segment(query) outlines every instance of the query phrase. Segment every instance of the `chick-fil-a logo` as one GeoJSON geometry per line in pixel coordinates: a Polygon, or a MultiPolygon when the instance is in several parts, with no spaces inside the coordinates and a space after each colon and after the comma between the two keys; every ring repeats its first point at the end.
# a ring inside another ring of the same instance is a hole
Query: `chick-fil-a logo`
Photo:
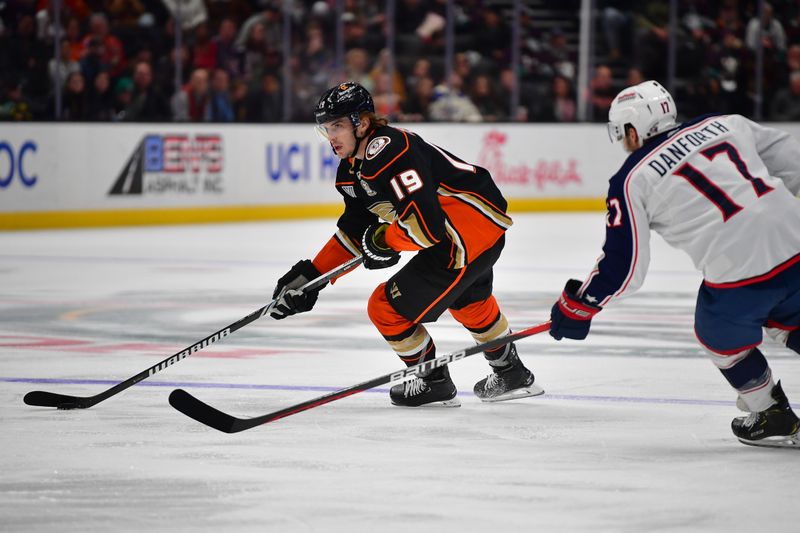
{"type": "Polygon", "coordinates": [[[542,190],[549,184],[565,187],[572,183],[581,184],[583,180],[578,172],[576,159],[570,158],[565,161],[559,160],[538,159],[533,166],[523,163],[516,165],[506,163],[503,152],[503,147],[507,141],[507,135],[497,130],[491,130],[484,137],[481,151],[478,158],[478,164],[489,170],[497,183],[519,185],[534,185],[538,190],[542,190]]]}

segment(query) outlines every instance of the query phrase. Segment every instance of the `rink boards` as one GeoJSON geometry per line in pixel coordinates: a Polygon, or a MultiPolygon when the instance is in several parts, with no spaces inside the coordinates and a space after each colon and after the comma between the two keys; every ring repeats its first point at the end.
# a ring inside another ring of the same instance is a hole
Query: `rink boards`
{"type": "MultiPolygon", "coordinates": [[[[0,229],[16,229],[236,221],[337,216],[342,209],[333,185],[338,160],[309,124],[280,125],[76,124],[13,124],[0,130],[0,229]]],[[[421,124],[404,126],[467,161],[489,169],[509,200],[512,211],[603,210],[607,181],[625,157],[621,150],[609,145],[602,125],[421,124]]]]}

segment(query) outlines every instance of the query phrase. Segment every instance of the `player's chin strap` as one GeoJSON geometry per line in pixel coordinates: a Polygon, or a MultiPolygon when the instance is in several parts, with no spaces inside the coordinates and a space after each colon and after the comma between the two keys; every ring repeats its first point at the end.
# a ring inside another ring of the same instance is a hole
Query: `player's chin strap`
{"type": "Polygon", "coordinates": [[[367,130],[363,136],[359,137],[357,133],[357,129],[361,124],[360,117],[354,114],[350,117],[353,128],[353,134],[356,142],[354,148],[353,152],[347,157],[351,158],[355,158],[360,146],[360,144],[363,140],[367,138],[374,128],[372,127],[368,130],[367,130]]]}

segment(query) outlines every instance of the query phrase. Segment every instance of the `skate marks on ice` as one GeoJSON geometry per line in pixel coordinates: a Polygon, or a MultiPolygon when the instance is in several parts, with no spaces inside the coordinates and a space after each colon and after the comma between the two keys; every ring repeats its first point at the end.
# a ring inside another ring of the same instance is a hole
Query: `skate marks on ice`
{"type": "MultiPolygon", "coordinates": [[[[59,351],[76,353],[168,355],[172,348],[179,348],[256,309],[266,302],[245,291],[211,291],[165,291],[121,293],[113,297],[82,301],[44,303],[4,300],[0,309],[0,351],[59,351]]],[[[693,333],[694,293],[646,292],[624,301],[598,315],[592,326],[591,344],[567,341],[555,342],[545,334],[523,342],[522,354],[531,353],[531,344],[539,354],[577,355],[587,354],[662,358],[703,356],[693,333]]],[[[357,289],[346,292],[330,288],[322,294],[314,312],[285,321],[259,320],[207,351],[195,355],[203,357],[225,357],[225,346],[241,348],[238,352],[229,348],[227,357],[255,357],[278,354],[283,350],[323,351],[333,343],[338,350],[387,350],[366,316],[366,304],[371,290],[357,289]]],[[[522,328],[546,319],[557,294],[543,291],[502,291],[497,291],[498,299],[513,328],[522,328]]],[[[428,326],[442,350],[459,349],[471,340],[463,329],[446,312],[438,323],[428,326]]],[[[789,351],[770,345],[770,356],[788,356],[789,351]]]]}

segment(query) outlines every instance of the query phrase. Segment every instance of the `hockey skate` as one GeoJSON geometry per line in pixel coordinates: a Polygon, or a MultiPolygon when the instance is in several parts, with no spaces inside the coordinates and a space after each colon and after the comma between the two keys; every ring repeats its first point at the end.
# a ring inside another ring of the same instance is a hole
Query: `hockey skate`
{"type": "Polygon", "coordinates": [[[492,373],[475,384],[474,393],[482,402],[496,402],[544,394],[544,390],[536,384],[534,376],[523,364],[519,358],[513,342],[510,346],[510,352],[508,357],[509,365],[502,367],[494,367],[492,373]]]}
{"type": "Polygon", "coordinates": [[[445,365],[440,373],[437,368],[434,374],[428,377],[417,377],[394,386],[390,390],[390,398],[393,405],[405,407],[418,407],[422,406],[441,407],[459,407],[461,403],[457,396],[457,390],[450,377],[448,369],[445,365]]]}
{"type": "Polygon", "coordinates": [[[800,420],[792,410],[779,382],[774,387],[771,393],[772,397],[777,403],[763,411],[750,413],[747,417],[738,417],[733,420],[731,426],[733,432],[742,443],[753,446],[774,447],[795,447],[800,448],[800,420]]]}

